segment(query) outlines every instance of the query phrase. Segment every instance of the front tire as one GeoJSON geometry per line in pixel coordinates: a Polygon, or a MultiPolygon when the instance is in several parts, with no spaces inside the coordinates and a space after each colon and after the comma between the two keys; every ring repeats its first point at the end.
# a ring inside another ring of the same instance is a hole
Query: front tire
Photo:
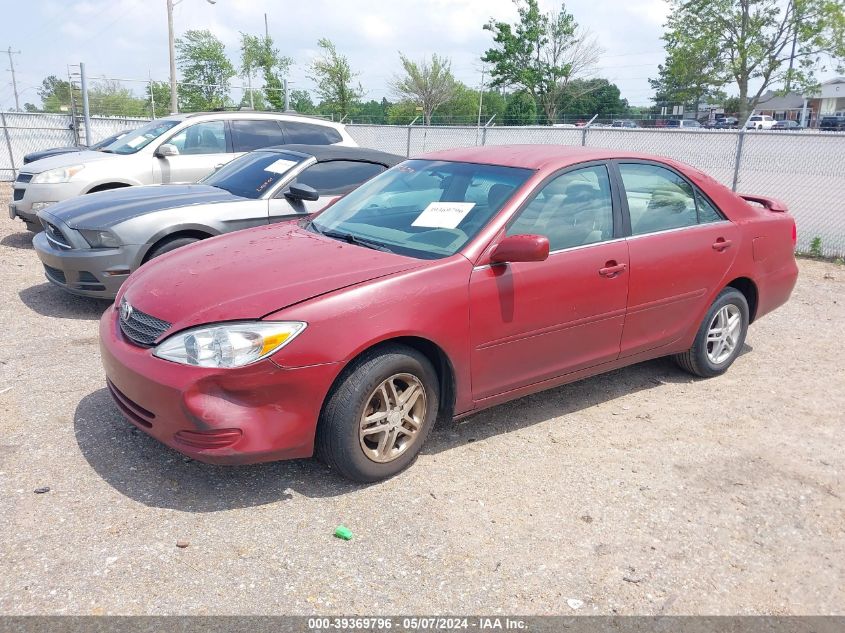
{"type": "Polygon", "coordinates": [[[200,241],[199,238],[193,237],[176,237],[162,242],[152,249],[147,255],[144,260],[145,263],[155,258],[182,247],[200,241]]]}
{"type": "Polygon", "coordinates": [[[345,477],[359,482],[368,483],[391,477],[408,467],[418,454],[437,416],[440,394],[437,374],[429,360],[415,349],[401,345],[389,345],[364,354],[346,370],[328,397],[318,422],[315,446],[317,455],[325,464],[345,477]]]}
{"type": "Polygon", "coordinates": [[[721,292],[708,310],[698,331],[692,347],[687,351],[674,357],[677,364],[687,372],[700,377],[713,377],[723,374],[732,364],[738,356],[746,338],[749,319],[749,310],[747,301],[744,295],[734,288],[728,287],[721,292]]]}

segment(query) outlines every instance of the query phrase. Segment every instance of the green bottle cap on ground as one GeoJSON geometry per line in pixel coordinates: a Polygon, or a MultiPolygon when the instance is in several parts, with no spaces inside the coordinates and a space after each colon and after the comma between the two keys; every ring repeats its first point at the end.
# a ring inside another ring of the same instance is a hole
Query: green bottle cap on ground
{"type": "Polygon", "coordinates": [[[352,539],[353,535],[351,530],[343,525],[339,525],[334,532],[334,536],[347,541],[352,539]]]}

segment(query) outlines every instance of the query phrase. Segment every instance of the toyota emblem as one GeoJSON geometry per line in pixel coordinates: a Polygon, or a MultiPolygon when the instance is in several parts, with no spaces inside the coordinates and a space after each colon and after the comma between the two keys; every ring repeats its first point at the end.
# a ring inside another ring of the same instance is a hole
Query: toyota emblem
{"type": "Polygon", "coordinates": [[[124,322],[128,322],[132,315],[133,311],[133,307],[125,299],[121,302],[120,309],[120,319],[124,322]]]}

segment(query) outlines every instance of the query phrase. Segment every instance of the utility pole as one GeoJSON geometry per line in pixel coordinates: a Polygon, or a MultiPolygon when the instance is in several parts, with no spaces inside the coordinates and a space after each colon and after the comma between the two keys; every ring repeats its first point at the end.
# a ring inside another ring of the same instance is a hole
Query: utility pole
{"type": "Polygon", "coordinates": [[[12,51],[11,46],[9,46],[7,50],[8,55],[9,59],[10,68],[9,69],[11,73],[15,102],[15,107],[17,111],[20,111],[19,96],[17,88],[15,72],[13,60],[13,55],[22,53],[19,51],[12,51]]]}
{"type": "Polygon", "coordinates": [[[269,41],[269,35],[268,18],[267,13],[264,13],[265,31],[265,39],[269,41]]]}
{"type": "Polygon", "coordinates": [[[93,144],[91,128],[90,114],[88,94],[87,78],[84,63],[80,62],[79,66],[83,107],[83,116],[85,128],[85,133],[86,145],[90,146],[93,144]]]}
{"type": "Polygon", "coordinates": [[[288,81],[286,77],[283,81],[284,99],[284,111],[286,112],[290,110],[290,96],[288,86],[288,81]]]}
{"type": "Polygon", "coordinates": [[[178,113],[178,105],[175,58],[175,42],[174,35],[173,14],[174,0],[166,0],[167,6],[169,54],[171,100],[171,114],[178,113]]]}
{"type": "Polygon", "coordinates": [[[481,84],[479,94],[478,116],[477,119],[476,144],[478,146],[480,127],[481,129],[481,120],[483,100],[484,84],[484,77],[486,68],[482,65],[481,84]]]}

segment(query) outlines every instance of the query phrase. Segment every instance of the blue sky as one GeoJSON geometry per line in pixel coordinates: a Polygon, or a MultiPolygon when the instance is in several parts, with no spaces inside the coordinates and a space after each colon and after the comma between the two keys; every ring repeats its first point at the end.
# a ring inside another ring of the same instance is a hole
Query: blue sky
{"type": "MultiPolygon", "coordinates": [[[[218,0],[213,6],[205,0],[183,0],[175,7],[176,34],[192,28],[208,28],[225,43],[230,58],[237,64],[239,32],[263,33],[265,12],[268,16],[270,32],[282,52],[297,61],[290,75],[294,88],[314,88],[306,76],[307,66],[316,53],[316,42],[321,36],[332,39],[358,72],[368,98],[391,97],[387,83],[399,67],[398,50],[415,59],[437,52],[451,58],[456,77],[475,88],[481,81],[480,55],[490,45],[491,35],[480,27],[490,18],[513,20],[516,14],[512,0],[434,0],[364,1],[218,0]]],[[[30,0],[26,3],[5,0],[0,25],[0,47],[22,51],[14,57],[21,102],[38,100],[35,89],[46,75],[66,76],[68,64],[85,62],[90,78],[168,79],[166,0],[30,0]]],[[[594,32],[605,51],[594,74],[614,81],[631,104],[647,104],[651,95],[647,81],[663,58],[660,36],[667,9],[665,1],[573,0],[566,4],[579,23],[594,32]]],[[[7,59],[5,55],[0,80],[0,109],[14,106],[7,59]]],[[[555,3],[541,0],[542,9],[550,10],[555,3]]],[[[126,83],[141,92],[141,83],[126,83]]]]}

